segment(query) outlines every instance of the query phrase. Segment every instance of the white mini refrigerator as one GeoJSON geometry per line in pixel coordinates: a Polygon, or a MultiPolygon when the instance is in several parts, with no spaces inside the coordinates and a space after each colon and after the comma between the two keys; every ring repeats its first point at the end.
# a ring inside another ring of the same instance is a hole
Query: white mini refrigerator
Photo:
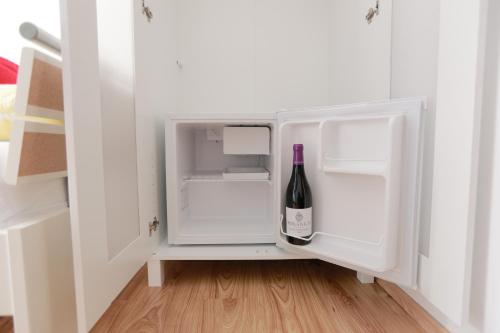
{"type": "Polygon", "coordinates": [[[186,113],[170,114],[166,122],[166,146],[167,236],[162,244],[153,255],[154,260],[225,259],[236,260],[316,258],[411,287],[416,284],[422,133],[424,103],[423,99],[405,99],[371,103],[262,114],[192,114],[186,113]],[[292,146],[296,143],[303,143],[306,175],[311,188],[313,200],[313,236],[310,244],[302,246],[288,244],[282,225],[286,189],[292,170],[292,146]]]}

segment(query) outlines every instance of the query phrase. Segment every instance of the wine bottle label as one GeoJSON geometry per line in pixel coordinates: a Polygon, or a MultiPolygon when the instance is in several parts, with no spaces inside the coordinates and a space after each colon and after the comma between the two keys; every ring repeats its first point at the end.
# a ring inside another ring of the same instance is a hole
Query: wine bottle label
{"type": "Polygon", "coordinates": [[[295,209],[286,207],[286,218],[287,234],[292,236],[303,237],[309,237],[312,233],[312,208],[300,209],[295,209]]]}

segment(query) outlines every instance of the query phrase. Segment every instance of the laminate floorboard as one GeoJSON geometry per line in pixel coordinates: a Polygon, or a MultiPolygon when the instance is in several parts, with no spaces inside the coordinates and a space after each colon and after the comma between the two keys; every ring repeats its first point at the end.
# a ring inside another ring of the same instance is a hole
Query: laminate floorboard
{"type": "Polygon", "coordinates": [[[14,332],[13,327],[13,320],[11,316],[5,317],[0,317],[0,332],[3,333],[12,333],[14,332]]]}
{"type": "Polygon", "coordinates": [[[123,333],[170,332],[315,332],[337,332],[341,333],[360,332],[376,332],[399,333],[426,332],[423,328],[407,313],[377,284],[360,284],[356,278],[355,272],[318,261],[212,261],[168,262],[170,278],[162,288],[148,288],[146,269],[142,268],[93,328],[92,333],[109,332],[123,333]]]}

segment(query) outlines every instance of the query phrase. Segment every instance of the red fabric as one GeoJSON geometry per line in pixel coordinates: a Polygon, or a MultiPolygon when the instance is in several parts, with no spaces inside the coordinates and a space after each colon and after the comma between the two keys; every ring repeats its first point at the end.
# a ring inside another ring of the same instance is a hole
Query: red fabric
{"type": "Polygon", "coordinates": [[[0,84],[15,84],[17,80],[18,65],[4,58],[0,57],[0,84]]]}

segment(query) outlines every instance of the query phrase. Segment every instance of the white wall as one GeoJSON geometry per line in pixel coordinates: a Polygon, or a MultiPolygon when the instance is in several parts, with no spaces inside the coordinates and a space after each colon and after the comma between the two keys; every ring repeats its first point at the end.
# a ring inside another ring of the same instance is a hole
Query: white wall
{"type": "Polygon", "coordinates": [[[0,27],[1,35],[0,56],[8,59],[13,62],[18,64],[20,59],[22,47],[27,46],[33,47],[34,45],[22,38],[18,31],[20,24],[27,21],[34,23],[46,31],[60,39],[59,0],[16,0],[14,1],[2,1],[0,11],[0,27]]]}
{"type": "Polygon", "coordinates": [[[365,16],[369,9],[375,5],[375,0],[332,0],[330,14],[330,74],[329,81],[330,89],[329,104],[340,104],[353,103],[389,98],[391,87],[391,38],[392,24],[395,17],[393,7],[394,0],[379,0],[379,15],[374,17],[371,24],[366,23],[365,16]]]}
{"type": "Polygon", "coordinates": [[[478,331],[491,333],[500,331],[500,289],[499,285],[500,277],[500,150],[500,2],[493,0],[489,0],[488,14],[489,12],[485,66],[484,95],[481,134],[481,144],[478,186],[478,203],[476,212],[476,227],[472,274],[470,314],[470,324],[475,327],[478,331]]]}
{"type": "Polygon", "coordinates": [[[176,0],[175,5],[176,11],[175,36],[167,35],[176,39],[164,41],[176,45],[178,59],[183,65],[177,70],[178,86],[178,96],[177,111],[184,112],[274,112],[284,109],[388,99],[390,90],[391,24],[392,13],[391,0],[380,0],[381,13],[368,25],[365,16],[369,8],[375,4],[373,0],[234,0],[176,0]]]}

